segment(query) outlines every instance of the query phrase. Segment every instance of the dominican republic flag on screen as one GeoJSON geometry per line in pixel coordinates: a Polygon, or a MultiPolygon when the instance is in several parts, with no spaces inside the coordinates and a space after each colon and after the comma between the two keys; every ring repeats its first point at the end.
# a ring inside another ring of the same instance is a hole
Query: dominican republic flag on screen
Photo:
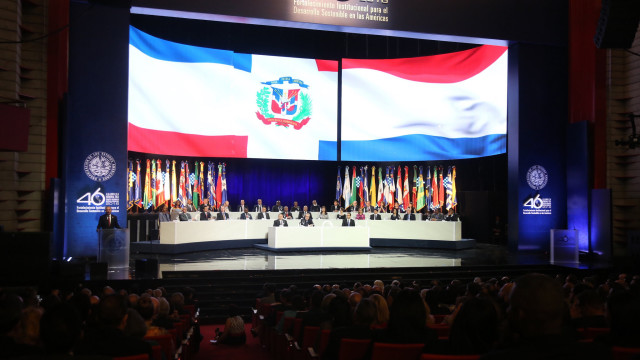
{"type": "Polygon", "coordinates": [[[469,50],[447,54],[414,58],[377,60],[342,59],[342,133],[341,153],[343,161],[406,161],[460,159],[494,155],[506,152],[507,106],[507,47],[485,45],[469,50]]]}
{"type": "Polygon", "coordinates": [[[129,123],[128,150],[138,152],[186,156],[323,160],[337,160],[337,61],[331,61],[235,53],[231,51],[192,46],[159,39],[130,26],[129,69],[129,123]]]}

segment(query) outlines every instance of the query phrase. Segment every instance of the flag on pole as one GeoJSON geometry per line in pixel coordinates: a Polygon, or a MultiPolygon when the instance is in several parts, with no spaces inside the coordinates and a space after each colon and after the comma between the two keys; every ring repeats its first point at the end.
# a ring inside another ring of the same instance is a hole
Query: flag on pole
{"type": "Polygon", "coordinates": [[[382,168],[381,166],[378,170],[378,187],[377,200],[377,204],[379,208],[383,207],[384,203],[384,184],[382,176],[382,168]]]}
{"type": "Polygon", "coordinates": [[[208,165],[207,178],[208,190],[208,196],[210,205],[212,208],[216,208],[215,186],[214,179],[214,170],[212,162],[209,162],[208,165]]]}
{"type": "Polygon", "coordinates": [[[162,170],[162,162],[159,158],[157,161],[157,165],[156,170],[157,170],[156,179],[157,195],[156,206],[158,207],[164,204],[165,201],[164,196],[164,173],[162,170]]]}
{"type": "Polygon", "coordinates": [[[345,206],[344,206],[346,209],[348,202],[349,204],[351,193],[351,183],[349,177],[349,169],[347,165],[345,168],[345,179],[343,191],[343,197],[345,201],[345,206]]]}
{"type": "Polygon", "coordinates": [[[368,165],[364,167],[363,187],[363,200],[361,204],[360,203],[360,208],[364,208],[366,202],[368,202],[370,198],[369,197],[368,177],[368,165]]]}
{"type": "Polygon", "coordinates": [[[174,159],[172,162],[171,187],[171,197],[172,207],[178,199],[177,184],[177,178],[175,164],[176,166],[176,162],[174,159]]]}
{"type": "Polygon", "coordinates": [[[425,192],[424,183],[423,172],[423,168],[424,167],[420,166],[419,171],[419,176],[417,179],[416,205],[416,210],[418,211],[422,210],[425,206],[425,192]]]}
{"type": "Polygon", "coordinates": [[[440,208],[444,207],[444,198],[445,194],[443,180],[443,168],[440,168],[439,175],[439,187],[440,185],[438,192],[439,195],[438,200],[439,206],[440,208]]]}
{"type": "Polygon", "coordinates": [[[435,210],[435,209],[439,208],[438,201],[439,198],[438,189],[437,179],[438,175],[437,166],[434,166],[434,171],[433,175],[431,188],[432,198],[431,208],[435,210]]]}
{"type": "Polygon", "coordinates": [[[146,159],[146,165],[145,178],[143,196],[143,208],[146,209],[150,207],[151,205],[151,180],[150,176],[151,174],[150,159],[146,159]]]}
{"type": "Polygon", "coordinates": [[[200,196],[200,189],[199,168],[199,163],[197,160],[194,164],[194,170],[193,191],[193,203],[195,208],[199,210],[200,196]]]}
{"type": "Polygon", "coordinates": [[[390,208],[394,208],[394,198],[396,190],[394,176],[393,171],[394,171],[393,167],[390,167],[389,187],[389,194],[390,192],[389,200],[389,204],[390,208]]]}
{"type": "Polygon", "coordinates": [[[353,202],[357,200],[357,196],[356,179],[356,167],[354,166],[352,166],[352,171],[353,178],[352,176],[351,195],[349,205],[353,203],[353,202]]]}
{"type": "MultiPolygon", "coordinates": [[[[409,170],[408,166],[405,166],[405,170],[404,168],[405,174],[403,187],[403,204],[407,207],[410,201],[410,195],[409,197],[410,191],[409,182],[408,178],[409,170]]],[[[415,206],[415,202],[413,205],[415,206]]]]}
{"type": "Polygon", "coordinates": [[[141,168],[141,164],[140,159],[136,160],[137,167],[136,171],[135,192],[135,205],[139,207],[143,207],[142,197],[141,190],[141,181],[140,176],[141,168]]]}
{"type": "Polygon", "coordinates": [[[358,189],[359,207],[359,208],[363,208],[364,204],[364,183],[365,185],[364,176],[364,172],[363,167],[360,167],[360,175],[358,178],[358,186],[357,184],[358,189]]]}
{"type": "Polygon", "coordinates": [[[456,178],[457,174],[456,173],[456,168],[454,165],[452,168],[452,206],[456,211],[457,203],[457,195],[456,178]]]}
{"type": "Polygon", "coordinates": [[[377,202],[378,202],[377,197],[376,185],[375,180],[376,175],[375,170],[375,166],[372,166],[371,180],[371,184],[369,189],[370,193],[370,197],[369,199],[372,205],[372,206],[376,206],[377,202]]]}
{"type": "Polygon", "coordinates": [[[444,187],[446,195],[445,198],[445,207],[447,210],[451,209],[452,205],[452,189],[451,184],[452,186],[451,180],[452,176],[451,171],[452,171],[451,167],[448,167],[447,175],[444,179],[444,187]]]}
{"type": "Polygon", "coordinates": [[[157,200],[157,191],[156,170],[156,161],[152,159],[151,162],[151,184],[150,182],[151,190],[151,205],[153,206],[152,210],[156,208],[157,200]]]}
{"type": "Polygon", "coordinates": [[[433,210],[432,203],[432,196],[431,175],[431,171],[430,167],[431,166],[427,167],[427,177],[425,183],[424,181],[425,191],[425,202],[426,210],[433,210]]]}
{"type": "Polygon", "coordinates": [[[202,161],[198,164],[200,164],[199,184],[199,192],[200,200],[202,203],[205,195],[205,191],[204,172],[204,162],[202,161]]]}
{"type": "Polygon", "coordinates": [[[342,195],[342,193],[341,172],[340,174],[341,170],[339,166],[338,168],[337,178],[336,189],[336,194],[335,198],[339,203],[342,195]]]}
{"type": "Polygon", "coordinates": [[[219,163],[218,168],[218,176],[216,186],[216,198],[217,206],[218,208],[225,203],[221,201],[222,199],[222,164],[219,163]]]}
{"type": "Polygon", "coordinates": [[[224,162],[222,165],[222,196],[221,203],[224,204],[225,204],[228,198],[227,197],[227,191],[226,172],[226,165],[224,162]]]}
{"type": "Polygon", "coordinates": [[[403,194],[402,179],[401,168],[402,167],[398,166],[398,174],[396,182],[396,200],[400,208],[403,209],[405,205],[403,199],[403,194]]]}
{"type": "Polygon", "coordinates": [[[414,165],[413,168],[414,174],[413,178],[412,197],[412,202],[414,206],[415,207],[417,211],[417,200],[418,182],[417,169],[417,165],[414,165]]]}
{"type": "Polygon", "coordinates": [[[384,198],[384,205],[386,208],[389,203],[390,192],[389,191],[389,167],[386,167],[386,172],[384,182],[383,196],[384,198]]]}
{"type": "Polygon", "coordinates": [[[189,172],[189,165],[188,161],[185,161],[185,165],[186,193],[186,200],[192,200],[193,198],[192,187],[194,183],[194,174],[189,172]]]}
{"type": "Polygon", "coordinates": [[[184,161],[181,161],[180,179],[178,193],[178,198],[181,202],[183,206],[186,205],[186,197],[185,176],[185,168],[184,161]]]}
{"type": "Polygon", "coordinates": [[[170,162],[167,158],[166,163],[166,170],[163,176],[164,193],[165,203],[169,203],[170,206],[171,198],[171,190],[170,169],[170,162]]]}
{"type": "Polygon", "coordinates": [[[128,210],[132,208],[134,204],[135,196],[135,182],[136,176],[134,171],[133,170],[133,161],[129,159],[128,174],[128,181],[127,204],[127,208],[128,210]]]}

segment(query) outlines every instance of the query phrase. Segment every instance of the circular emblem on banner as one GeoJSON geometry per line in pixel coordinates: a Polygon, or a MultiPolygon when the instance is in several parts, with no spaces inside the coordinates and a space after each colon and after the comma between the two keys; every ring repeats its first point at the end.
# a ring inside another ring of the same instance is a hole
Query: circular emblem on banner
{"type": "Polygon", "coordinates": [[[547,185],[548,179],[548,174],[545,168],[539,165],[534,165],[528,170],[527,175],[527,182],[530,187],[535,190],[539,190],[543,188],[547,185]]]}
{"type": "Polygon", "coordinates": [[[84,161],[84,169],[86,174],[92,181],[101,182],[108,180],[115,174],[116,168],[116,163],[113,157],[105,152],[99,151],[91,153],[84,161]]]}

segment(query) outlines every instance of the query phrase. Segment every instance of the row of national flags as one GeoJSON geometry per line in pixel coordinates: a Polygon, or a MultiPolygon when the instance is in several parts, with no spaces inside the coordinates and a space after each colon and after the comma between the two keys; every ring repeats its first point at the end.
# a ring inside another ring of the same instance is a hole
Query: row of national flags
{"type": "Polygon", "coordinates": [[[368,200],[373,206],[384,207],[394,207],[396,202],[403,210],[411,202],[417,212],[423,209],[432,210],[440,208],[448,210],[457,206],[456,181],[456,166],[449,166],[445,175],[443,166],[428,166],[425,173],[423,166],[413,165],[413,177],[410,178],[409,166],[404,166],[404,179],[402,175],[402,166],[397,166],[397,177],[394,179],[395,166],[379,167],[376,181],[376,167],[372,165],[370,179],[369,181],[368,166],[360,167],[358,173],[356,166],[346,166],[344,180],[342,180],[340,166],[338,170],[336,188],[336,200],[344,199],[345,207],[357,200],[359,208],[363,208],[368,200]]]}
{"type": "Polygon", "coordinates": [[[214,162],[195,161],[192,168],[188,161],[165,160],[164,162],[160,159],[146,159],[146,169],[142,169],[145,163],[139,159],[135,160],[129,159],[127,173],[128,184],[127,199],[128,209],[135,207],[146,209],[156,209],[163,205],[173,206],[179,199],[183,206],[191,199],[197,209],[206,197],[210,202],[216,209],[227,200],[226,171],[226,164],[222,163],[215,164],[214,162]],[[216,178],[216,166],[217,168],[217,181],[216,178]]]}

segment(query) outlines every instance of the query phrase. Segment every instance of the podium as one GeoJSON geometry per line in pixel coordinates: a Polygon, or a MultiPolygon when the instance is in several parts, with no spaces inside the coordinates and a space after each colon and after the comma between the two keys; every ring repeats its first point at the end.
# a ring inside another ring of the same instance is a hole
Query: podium
{"type": "Polygon", "coordinates": [[[102,229],[98,231],[98,262],[102,262],[107,264],[107,278],[110,280],[124,280],[129,279],[129,265],[130,243],[130,236],[129,229],[102,229]]]}

